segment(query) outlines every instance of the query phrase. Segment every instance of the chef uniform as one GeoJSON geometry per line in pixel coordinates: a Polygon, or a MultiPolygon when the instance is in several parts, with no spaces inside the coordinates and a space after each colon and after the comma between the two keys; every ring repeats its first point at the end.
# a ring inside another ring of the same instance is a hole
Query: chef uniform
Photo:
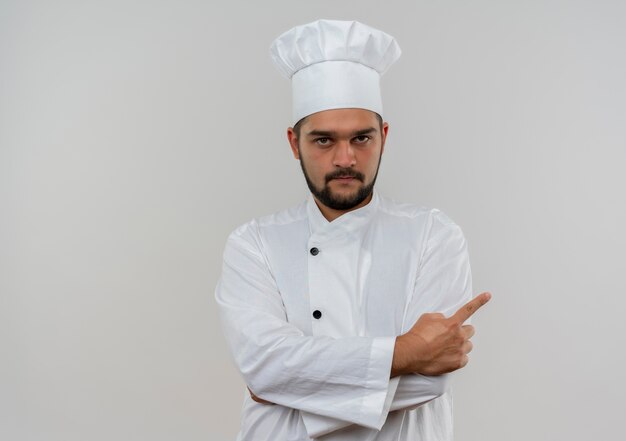
{"type": "MultiPolygon", "coordinates": [[[[452,404],[447,375],[431,376],[412,374],[389,379],[396,336],[408,331],[422,314],[437,311],[449,316],[471,298],[471,277],[466,243],[460,228],[439,210],[394,202],[374,192],[370,203],[328,222],[312,197],[295,207],[248,222],[231,233],[226,244],[222,274],[215,293],[228,345],[247,386],[255,395],[274,404],[254,402],[246,390],[238,441],[301,441],[316,439],[331,441],[406,440],[440,441],[452,439],[452,404]]],[[[291,77],[294,94],[294,121],[317,111],[348,107],[365,108],[382,114],[379,86],[379,75],[400,56],[398,46],[391,36],[357,22],[321,20],[289,30],[274,42],[271,53],[280,70],[291,77]]]]}

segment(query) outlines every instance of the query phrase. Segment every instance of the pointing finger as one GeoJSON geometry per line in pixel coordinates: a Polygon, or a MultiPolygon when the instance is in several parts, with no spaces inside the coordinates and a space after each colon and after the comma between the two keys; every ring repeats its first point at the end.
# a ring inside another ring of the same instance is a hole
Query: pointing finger
{"type": "Polygon", "coordinates": [[[478,309],[488,302],[491,298],[491,294],[487,292],[483,292],[467,303],[463,306],[452,316],[451,315],[451,320],[455,321],[460,324],[464,323],[467,319],[473,315],[478,309]]]}

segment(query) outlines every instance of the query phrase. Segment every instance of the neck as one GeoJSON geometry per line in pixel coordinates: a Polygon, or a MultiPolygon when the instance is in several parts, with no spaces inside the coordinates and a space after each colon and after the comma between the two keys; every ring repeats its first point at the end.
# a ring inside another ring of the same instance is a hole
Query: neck
{"type": "Polygon", "coordinates": [[[371,200],[373,196],[373,191],[368,197],[359,204],[349,209],[343,210],[339,210],[331,208],[321,203],[317,198],[318,197],[313,196],[315,201],[323,216],[330,222],[331,222],[339,217],[344,214],[366,206],[371,200]]]}

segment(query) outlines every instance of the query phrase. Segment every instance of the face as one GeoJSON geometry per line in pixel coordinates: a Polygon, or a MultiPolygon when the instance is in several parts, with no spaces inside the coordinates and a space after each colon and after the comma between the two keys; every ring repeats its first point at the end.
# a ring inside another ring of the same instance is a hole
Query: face
{"type": "Polygon", "coordinates": [[[299,160],[309,188],[319,204],[334,211],[343,212],[359,208],[369,202],[377,175],[388,129],[387,122],[381,125],[376,113],[363,109],[334,109],[316,113],[308,116],[301,126],[299,137],[292,128],[288,129],[288,136],[294,156],[299,160]]]}

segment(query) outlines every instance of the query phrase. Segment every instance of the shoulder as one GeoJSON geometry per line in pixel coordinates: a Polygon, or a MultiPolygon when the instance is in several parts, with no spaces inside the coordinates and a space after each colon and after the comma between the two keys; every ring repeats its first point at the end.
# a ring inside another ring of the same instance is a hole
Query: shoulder
{"type": "Polygon", "coordinates": [[[399,202],[393,199],[379,195],[379,209],[382,214],[389,217],[403,218],[418,222],[422,222],[439,226],[458,227],[452,219],[439,209],[426,207],[418,204],[412,203],[399,202]]]}
{"type": "Polygon", "coordinates": [[[246,245],[254,249],[260,249],[262,246],[262,237],[267,234],[267,231],[276,230],[285,230],[306,220],[306,201],[296,205],[271,214],[255,218],[239,226],[232,231],[228,237],[227,246],[238,244],[242,246],[246,245]]]}
{"type": "Polygon", "coordinates": [[[395,220],[395,223],[409,223],[422,232],[424,240],[440,239],[443,237],[456,237],[463,240],[463,234],[461,228],[447,215],[442,211],[436,208],[432,208],[413,203],[399,202],[387,197],[380,196],[379,201],[379,213],[387,220],[395,220]]]}
{"type": "Polygon", "coordinates": [[[399,202],[393,199],[379,195],[379,204],[378,206],[381,213],[386,216],[391,217],[402,218],[416,220],[422,220],[428,217],[432,209],[413,203],[399,202]]]}

